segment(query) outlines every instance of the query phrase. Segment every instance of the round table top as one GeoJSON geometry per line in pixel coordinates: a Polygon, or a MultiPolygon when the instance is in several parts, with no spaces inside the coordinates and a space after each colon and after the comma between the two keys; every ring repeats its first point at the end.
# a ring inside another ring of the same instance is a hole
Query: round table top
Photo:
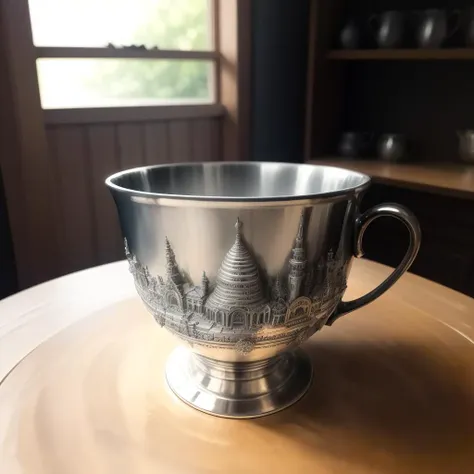
{"type": "MultiPolygon", "coordinates": [[[[227,420],[204,414],[180,402],[165,385],[163,364],[177,341],[154,322],[139,300],[124,261],[80,272],[35,287],[0,302],[0,472],[9,474],[208,473],[286,473],[293,472],[330,473],[474,473],[474,300],[409,273],[397,285],[374,303],[339,320],[334,326],[324,328],[303,345],[314,365],[314,383],[306,396],[293,407],[271,416],[250,420],[227,420]]],[[[391,270],[370,261],[355,261],[345,298],[355,297],[374,287],[391,270]]]]}

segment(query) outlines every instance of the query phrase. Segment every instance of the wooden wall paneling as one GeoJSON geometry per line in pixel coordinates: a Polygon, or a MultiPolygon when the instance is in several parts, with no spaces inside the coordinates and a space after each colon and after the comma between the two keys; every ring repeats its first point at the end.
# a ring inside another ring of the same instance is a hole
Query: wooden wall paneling
{"type": "Polygon", "coordinates": [[[169,127],[170,161],[174,163],[185,162],[192,161],[192,151],[189,121],[183,121],[174,121],[169,123],[169,127]]]}
{"type": "MultiPolygon", "coordinates": [[[[12,87],[5,48],[7,43],[0,41],[0,63],[2,71],[0,75],[0,157],[1,177],[5,191],[5,198],[12,237],[16,263],[20,273],[28,267],[28,256],[26,252],[29,246],[28,241],[27,223],[25,218],[26,210],[25,197],[21,180],[21,163],[18,157],[20,152],[15,121],[12,119],[15,110],[11,91],[12,87]]],[[[3,278],[11,278],[11,275],[3,275],[3,278]]],[[[3,31],[0,27],[0,39],[3,31]]],[[[5,269],[0,269],[3,273],[5,269]]],[[[15,285],[16,281],[11,283],[15,285]]]]}
{"type": "Polygon", "coordinates": [[[60,273],[67,273],[89,267],[96,263],[96,254],[95,239],[96,231],[93,217],[93,200],[92,183],[90,177],[90,162],[88,136],[84,127],[76,126],[56,127],[52,132],[54,137],[56,152],[55,160],[57,173],[56,182],[56,198],[60,206],[59,238],[58,242],[60,273]]]}
{"type": "Polygon", "coordinates": [[[219,161],[223,160],[222,132],[222,121],[219,117],[219,119],[213,119],[213,126],[211,136],[211,161],[219,161]]]}
{"type": "Polygon", "coordinates": [[[17,275],[15,262],[13,245],[9,221],[2,176],[0,171],[0,300],[18,291],[17,275]]]}
{"type": "Polygon", "coordinates": [[[118,170],[148,164],[194,161],[214,161],[220,158],[220,118],[206,118],[197,120],[177,120],[169,122],[162,121],[150,123],[69,125],[49,126],[47,130],[51,162],[54,166],[55,198],[52,203],[59,235],[57,248],[59,253],[54,276],[90,266],[117,260],[123,257],[123,248],[116,210],[112,199],[104,183],[105,178],[118,170]]]}
{"type": "Polygon", "coordinates": [[[35,58],[27,0],[10,1],[0,2],[0,42],[2,49],[0,69],[2,77],[1,81],[2,97],[1,108],[6,117],[1,120],[7,152],[0,154],[0,161],[4,177],[5,189],[14,246],[20,288],[24,288],[45,280],[54,276],[57,245],[52,200],[53,181],[37,81],[35,58]]]}
{"type": "Polygon", "coordinates": [[[221,59],[219,65],[219,80],[220,101],[226,108],[226,113],[223,119],[222,135],[223,149],[223,159],[227,161],[232,161],[238,159],[239,154],[238,147],[238,93],[237,70],[238,53],[237,42],[237,25],[236,21],[237,17],[238,4],[238,0],[216,0],[216,17],[218,24],[217,47],[221,55],[221,59]]]}
{"type": "Polygon", "coordinates": [[[51,167],[53,179],[52,193],[53,197],[52,202],[51,201],[55,229],[56,231],[56,238],[57,250],[55,258],[51,263],[54,272],[53,277],[61,276],[69,272],[65,265],[65,261],[62,257],[61,249],[62,247],[61,231],[63,219],[62,214],[62,202],[59,188],[60,172],[58,165],[59,160],[57,146],[57,127],[51,126],[53,127],[46,127],[45,130],[48,147],[49,160],[51,167]]]}
{"type": "Polygon", "coordinates": [[[168,122],[162,121],[160,122],[150,123],[144,124],[144,140],[145,160],[146,164],[151,165],[170,162],[169,141],[169,126],[168,122]]]}
{"type": "Polygon", "coordinates": [[[251,155],[251,148],[252,134],[251,130],[252,110],[252,0],[238,0],[237,30],[238,52],[238,65],[237,70],[238,92],[238,154],[237,158],[240,160],[249,160],[251,155]]]}
{"type": "Polygon", "coordinates": [[[145,159],[145,152],[144,148],[145,136],[145,131],[142,124],[134,123],[130,124],[120,124],[116,126],[119,162],[121,169],[131,168],[141,166],[146,164],[145,159]]]}
{"type": "Polygon", "coordinates": [[[123,245],[118,218],[113,199],[104,182],[107,177],[120,169],[115,131],[115,127],[111,125],[99,125],[95,124],[87,127],[88,140],[90,153],[88,177],[92,185],[92,208],[93,214],[91,218],[95,221],[96,264],[108,263],[123,258],[123,245]]]}
{"type": "Polygon", "coordinates": [[[251,106],[251,62],[252,58],[251,43],[251,0],[215,0],[217,26],[216,47],[220,54],[219,71],[218,77],[219,85],[218,89],[221,103],[226,107],[226,113],[223,118],[221,131],[222,135],[222,158],[227,161],[248,159],[250,155],[250,145],[251,135],[250,128],[251,106]]]}
{"type": "Polygon", "coordinates": [[[191,133],[192,161],[201,162],[213,161],[213,152],[212,147],[213,133],[215,133],[215,126],[212,119],[208,119],[204,120],[194,120],[189,122],[191,133]]]}

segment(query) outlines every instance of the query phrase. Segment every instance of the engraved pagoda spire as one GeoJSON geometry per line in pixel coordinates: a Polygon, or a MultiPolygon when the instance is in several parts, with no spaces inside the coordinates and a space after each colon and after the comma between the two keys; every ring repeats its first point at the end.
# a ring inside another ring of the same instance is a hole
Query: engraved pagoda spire
{"type": "Polygon", "coordinates": [[[166,270],[167,280],[173,283],[182,293],[183,287],[183,278],[179,270],[174,252],[167,237],[165,237],[165,246],[166,266],[166,270]]]}
{"type": "Polygon", "coordinates": [[[284,299],[286,295],[285,294],[280,276],[279,272],[275,279],[272,290],[272,295],[275,300],[284,299]]]}
{"type": "Polygon", "coordinates": [[[246,308],[259,306],[267,302],[264,294],[257,264],[252,255],[246,246],[241,234],[242,224],[238,218],[235,225],[236,231],[235,242],[227,253],[218,271],[216,281],[216,285],[214,290],[209,297],[206,303],[206,307],[211,308],[235,307],[246,308]]]}
{"type": "Polygon", "coordinates": [[[304,210],[301,214],[297,233],[295,241],[295,245],[292,251],[292,257],[289,262],[289,267],[290,269],[288,278],[289,302],[291,302],[300,296],[305,276],[305,270],[307,262],[304,247],[304,210]]]}
{"type": "Polygon", "coordinates": [[[204,297],[205,295],[205,298],[208,294],[209,290],[209,280],[204,270],[203,272],[201,282],[201,289],[204,297]]]}

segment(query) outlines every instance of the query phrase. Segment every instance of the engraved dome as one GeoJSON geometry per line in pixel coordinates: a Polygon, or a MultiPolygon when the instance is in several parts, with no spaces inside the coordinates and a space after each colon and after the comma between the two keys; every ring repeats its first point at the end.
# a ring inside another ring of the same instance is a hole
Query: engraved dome
{"type": "Polygon", "coordinates": [[[226,255],[221,265],[217,274],[215,289],[209,297],[206,303],[207,307],[221,308],[242,307],[244,308],[265,305],[267,301],[264,294],[257,264],[242,239],[240,231],[241,224],[238,219],[236,225],[237,230],[236,239],[233,245],[226,255]]]}

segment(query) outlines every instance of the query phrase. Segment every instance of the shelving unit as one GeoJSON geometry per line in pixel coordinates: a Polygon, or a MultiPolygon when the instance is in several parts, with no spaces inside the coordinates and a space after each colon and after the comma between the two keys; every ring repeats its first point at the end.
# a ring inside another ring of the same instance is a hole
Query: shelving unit
{"type": "Polygon", "coordinates": [[[401,48],[397,49],[369,49],[347,50],[337,49],[340,31],[347,20],[354,18],[368,18],[372,15],[391,9],[409,12],[431,8],[462,9],[467,7],[467,1],[461,0],[388,0],[384,2],[374,2],[370,0],[312,0],[312,14],[310,18],[310,27],[305,134],[305,160],[336,154],[338,141],[342,133],[348,131],[368,132],[377,135],[387,133],[401,133],[406,135],[413,147],[412,155],[424,162],[459,162],[457,130],[474,129],[474,95],[471,90],[474,79],[474,48],[461,48],[462,38],[451,39],[440,49],[401,48]]]}
{"type": "Polygon", "coordinates": [[[420,61],[427,60],[474,60],[474,48],[429,49],[371,49],[349,50],[332,50],[327,54],[327,59],[332,60],[354,61],[357,60],[416,60],[420,61]]]}
{"type": "Polygon", "coordinates": [[[375,182],[420,191],[424,191],[443,196],[457,197],[474,201],[474,166],[466,164],[449,164],[391,163],[374,160],[350,160],[340,157],[323,157],[317,160],[310,160],[309,163],[321,164],[351,169],[371,176],[375,182]]]}
{"type": "MultiPolygon", "coordinates": [[[[421,249],[411,271],[474,297],[474,216],[472,212],[474,195],[474,165],[464,165],[459,157],[457,130],[474,129],[474,95],[471,90],[474,79],[474,49],[460,47],[463,43],[462,29],[445,43],[442,49],[409,49],[413,35],[405,37],[407,49],[374,49],[340,50],[338,38],[341,30],[348,19],[367,20],[371,15],[390,10],[410,12],[434,8],[465,11],[471,0],[419,0],[312,0],[310,27],[305,134],[305,158],[308,162],[334,165],[358,170],[372,176],[374,183],[360,205],[362,210],[381,202],[397,202],[410,208],[420,220],[423,236],[421,249]],[[344,161],[337,159],[337,146],[342,133],[351,131],[367,132],[371,134],[404,133],[411,143],[410,163],[390,164],[373,159],[344,161]]],[[[364,241],[364,248],[369,258],[395,267],[403,256],[407,245],[405,229],[397,222],[379,219],[368,228],[364,241]]]]}

